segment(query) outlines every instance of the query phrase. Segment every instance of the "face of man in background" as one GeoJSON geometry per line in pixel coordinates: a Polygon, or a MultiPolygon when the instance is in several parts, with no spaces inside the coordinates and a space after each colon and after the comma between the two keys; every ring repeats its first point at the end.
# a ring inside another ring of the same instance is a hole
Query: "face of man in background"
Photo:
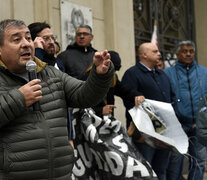
{"type": "Polygon", "coordinates": [[[161,60],[160,59],[156,66],[158,69],[163,70],[164,68],[164,62],[161,60]]]}
{"type": "Polygon", "coordinates": [[[140,62],[144,63],[143,64],[151,69],[152,69],[156,66],[160,59],[161,54],[160,53],[157,46],[155,44],[151,43],[144,43],[140,45],[139,50],[139,54],[140,62]]]}
{"type": "Polygon", "coordinates": [[[93,36],[94,35],[90,34],[90,32],[88,28],[78,28],[78,30],[76,32],[75,40],[78,45],[82,47],[88,47],[91,43],[92,39],[93,41],[93,36]]]}
{"type": "Polygon", "coordinates": [[[46,28],[44,29],[39,33],[38,32],[38,37],[39,37],[43,38],[44,42],[43,45],[44,50],[50,55],[54,55],[55,53],[55,38],[51,30],[52,29],[46,28]]]}
{"type": "Polygon", "coordinates": [[[34,55],[34,43],[33,43],[29,29],[25,26],[12,26],[5,29],[4,38],[4,43],[0,48],[0,55],[1,59],[3,62],[11,72],[24,72],[26,69],[26,64],[28,61],[33,59],[34,55]]]}
{"type": "Polygon", "coordinates": [[[146,49],[145,54],[147,58],[147,60],[151,65],[156,66],[160,59],[161,54],[160,53],[157,46],[151,43],[149,43],[146,49]]]}
{"type": "Polygon", "coordinates": [[[193,62],[195,53],[194,50],[193,46],[189,45],[185,45],[181,46],[177,54],[176,53],[178,61],[183,64],[191,64],[193,62]]]}

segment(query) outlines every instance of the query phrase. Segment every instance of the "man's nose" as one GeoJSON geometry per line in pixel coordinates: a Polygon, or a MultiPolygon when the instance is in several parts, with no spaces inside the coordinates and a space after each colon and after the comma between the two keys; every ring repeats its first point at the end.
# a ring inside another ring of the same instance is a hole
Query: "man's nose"
{"type": "Polygon", "coordinates": [[[81,33],[80,38],[82,38],[83,40],[84,36],[83,33],[82,35],[81,33]]]}
{"type": "Polygon", "coordinates": [[[22,41],[22,46],[29,46],[31,42],[29,41],[25,38],[23,38],[22,41]]]}
{"type": "Polygon", "coordinates": [[[51,43],[55,43],[55,40],[54,39],[50,37],[49,42],[51,43]]]}
{"type": "Polygon", "coordinates": [[[158,50],[158,56],[161,56],[161,54],[158,50]]]}
{"type": "Polygon", "coordinates": [[[52,38],[48,43],[48,44],[52,45],[51,44],[55,45],[55,42],[52,38]]]}
{"type": "Polygon", "coordinates": [[[190,53],[192,52],[188,51],[187,50],[186,55],[190,56],[192,54],[190,53]]]}

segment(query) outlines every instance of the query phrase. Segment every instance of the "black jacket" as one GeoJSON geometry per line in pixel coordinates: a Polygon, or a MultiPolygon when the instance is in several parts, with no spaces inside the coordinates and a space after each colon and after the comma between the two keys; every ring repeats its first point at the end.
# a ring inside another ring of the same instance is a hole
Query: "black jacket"
{"type": "Polygon", "coordinates": [[[67,48],[67,49],[58,55],[58,58],[62,61],[66,71],[66,73],[78,79],[82,79],[82,77],[85,71],[93,62],[93,58],[94,54],[96,51],[92,46],[87,47],[83,47],[79,46],[75,43],[76,44],[70,45],[67,48]]]}
{"type": "Polygon", "coordinates": [[[56,63],[58,67],[62,72],[65,72],[65,69],[61,60],[57,58],[53,57],[55,56],[53,55],[46,54],[48,53],[43,49],[39,48],[35,48],[35,56],[44,62],[46,62],[48,65],[55,66],[56,63]]]}

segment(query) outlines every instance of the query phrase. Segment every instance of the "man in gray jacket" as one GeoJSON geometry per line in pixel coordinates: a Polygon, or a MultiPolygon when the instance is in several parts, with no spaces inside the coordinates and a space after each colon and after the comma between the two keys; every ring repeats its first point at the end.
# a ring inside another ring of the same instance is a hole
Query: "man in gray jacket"
{"type": "Polygon", "coordinates": [[[93,59],[94,66],[86,82],[80,81],[71,77],[34,57],[34,44],[29,30],[23,21],[7,19],[0,22],[0,116],[0,179],[9,180],[9,179],[22,180],[67,180],[71,179],[71,175],[74,159],[73,151],[71,146],[68,141],[67,132],[67,104],[70,103],[70,106],[83,108],[93,106],[100,102],[108,90],[109,86],[112,82],[113,72],[110,61],[110,56],[106,50],[103,52],[96,52],[93,59]],[[36,71],[37,79],[29,81],[28,74],[26,70],[26,63],[30,60],[34,61],[37,65],[36,71]],[[38,102],[40,106],[40,110],[34,111],[32,105],[38,102]]]}

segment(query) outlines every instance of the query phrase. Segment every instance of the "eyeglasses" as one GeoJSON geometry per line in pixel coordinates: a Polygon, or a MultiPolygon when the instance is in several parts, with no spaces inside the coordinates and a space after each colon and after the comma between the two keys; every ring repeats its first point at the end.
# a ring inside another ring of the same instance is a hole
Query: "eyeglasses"
{"type": "Polygon", "coordinates": [[[56,36],[44,36],[42,37],[45,42],[48,42],[53,40],[54,42],[58,39],[57,38],[56,36]]]}
{"type": "Polygon", "coordinates": [[[81,33],[76,33],[76,36],[80,37],[81,35],[85,36],[92,35],[90,33],[84,32],[79,32],[81,33]]]}

